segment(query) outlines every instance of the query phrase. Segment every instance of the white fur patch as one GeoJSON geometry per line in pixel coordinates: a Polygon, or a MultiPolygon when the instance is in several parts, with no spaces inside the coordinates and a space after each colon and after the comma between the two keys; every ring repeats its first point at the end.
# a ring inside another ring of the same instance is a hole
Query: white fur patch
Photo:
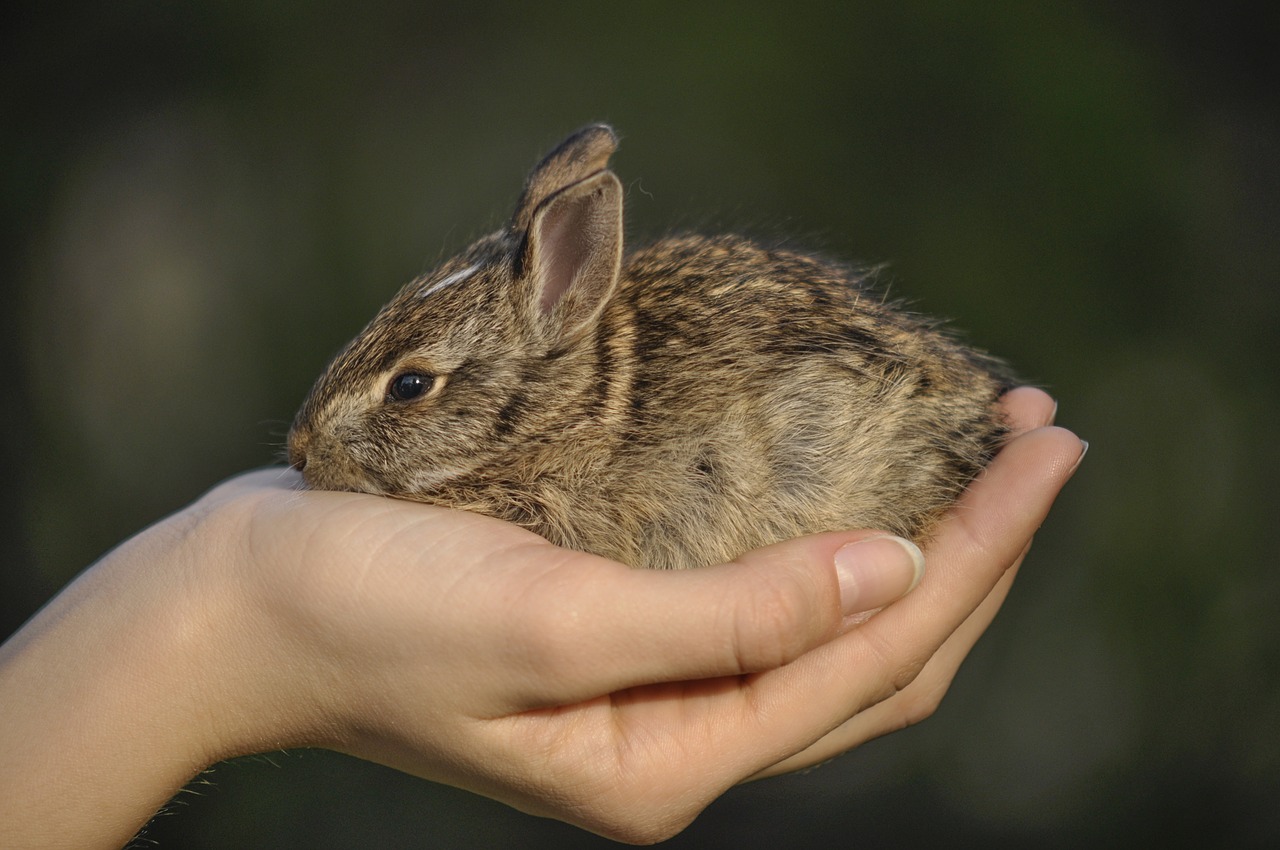
{"type": "Polygon", "coordinates": [[[439,466],[421,471],[411,479],[410,485],[415,492],[427,492],[449,481],[464,475],[471,470],[462,467],[454,466],[439,466]]]}
{"type": "Polygon", "coordinates": [[[418,298],[423,299],[438,291],[462,281],[476,273],[480,268],[479,263],[460,270],[441,279],[419,294],[418,298]]]}

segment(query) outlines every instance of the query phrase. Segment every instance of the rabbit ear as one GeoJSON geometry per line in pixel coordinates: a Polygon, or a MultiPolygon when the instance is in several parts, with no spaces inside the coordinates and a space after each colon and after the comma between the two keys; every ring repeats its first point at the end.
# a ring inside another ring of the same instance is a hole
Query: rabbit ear
{"type": "Polygon", "coordinates": [[[601,124],[584,127],[563,141],[543,159],[527,178],[524,189],[511,222],[511,230],[517,233],[527,231],[539,206],[553,194],[604,169],[617,146],[617,136],[609,126],[601,124]]]}
{"type": "Polygon", "coordinates": [[[536,326],[544,329],[551,339],[567,341],[589,326],[599,313],[615,289],[620,271],[622,248],[622,186],[611,171],[602,171],[550,195],[533,213],[520,258],[518,291],[536,326]]]}

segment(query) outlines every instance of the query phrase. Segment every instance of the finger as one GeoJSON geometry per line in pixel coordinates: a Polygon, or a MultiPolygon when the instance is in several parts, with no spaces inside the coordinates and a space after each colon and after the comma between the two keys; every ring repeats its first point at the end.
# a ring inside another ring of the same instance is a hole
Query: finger
{"type": "Polygon", "coordinates": [[[1018,560],[1081,456],[1082,444],[1073,433],[1053,426],[1030,431],[1010,442],[946,518],[928,552],[930,573],[911,597],[869,622],[859,633],[868,646],[884,650],[885,672],[896,666],[895,676],[918,666],[978,607],[1004,572],[1018,560]]]}
{"type": "Polygon", "coordinates": [[[1014,436],[1036,428],[1052,424],[1056,414],[1057,403],[1046,393],[1040,389],[1028,386],[1022,386],[1010,390],[1001,397],[1000,402],[1014,436]]]}
{"type": "Polygon", "coordinates": [[[531,638],[520,651],[527,654],[520,667],[529,671],[518,710],[585,699],[644,684],[710,678],[775,668],[791,661],[834,635],[847,611],[883,607],[918,582],[923,565],[915,546],[877,532],[845,532],[815,535],[777,544],[746,554],[731,564],[677,572],[630,570],[582,554],[562,566],[574,576],[547,572],[545,587],[524,594],[532,620],[524,627],[531,638]]]}
{"type": "Polygon", "coordinates": [[[751,777],[755,779],[791,772],[816,765],[869,741],[927,719],[939,705],[965,658],[992,621],[1008,594],[1018,569],[1016,564],[1004,574],[978,608],[944,643],[926,663],[917,677],[900,692],[861,711],[807,748],[751,777]]]}
{"type": "MultiPolygon", "coordinates": [[[[1027,433],[1011,442],[965,496],[926,553],[930,570],[918,589],[851,632],[821,646],[786,667],[760,674],[751,682],[751,710],[759,717],[773,718],[770,730],[760,732],[781,746],[780,759],[809,746],[859,712],[906,688],[945,641],[976,611],[1019,557],[1072,470],[1081,450],[1080,440],[1064,429],[1046,428],[1027,433]]],[[[1004,594],[993,596],[991,616],[1004,594]]]]}
{"type": "Polygon", "coordinates": [[[937,707],[962,663],[991,624],[1007,597],[1016,578],[1022,557],[1014,565],[1006,570],[992,590],[973,613],[951,634],[928,660],[916,682],[910,683],[899,695],[908,697],[899,701],[896,710],[901,713],[903,725],[911,725],[925,719],[937,707]],[[922,687],[914,687],[921,680],[922,687]]]}

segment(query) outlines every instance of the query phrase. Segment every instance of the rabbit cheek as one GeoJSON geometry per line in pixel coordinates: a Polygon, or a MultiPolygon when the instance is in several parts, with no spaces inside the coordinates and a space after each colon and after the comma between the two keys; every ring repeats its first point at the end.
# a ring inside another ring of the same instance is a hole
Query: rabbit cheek
{"type": "Polygon", "coordinates": [[[402,409],[394,408],[366,424],[365,432],[358,444],[352,446],[351,455],[359,463],[364,480],[369,482],[368,492],[414,499],[429,500],[442,485],[468,471],[452,461],[458,460],[444,435],[440,433],[434,417],[424,417],[422,411],[414,412],[409,405],[402,409]]]}

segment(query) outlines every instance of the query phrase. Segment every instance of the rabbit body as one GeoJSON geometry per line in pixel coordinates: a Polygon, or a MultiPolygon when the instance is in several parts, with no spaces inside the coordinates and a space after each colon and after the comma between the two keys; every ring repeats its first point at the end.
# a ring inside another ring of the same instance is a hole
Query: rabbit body
{"type": "Polygon", "coordinates": [[[999,362],[967,348],[929,322],[881,300],[855,272],[820,258],[731,236],[668,238],[622,257],[622,186],[605,165],[617,141],[610,128],[594,125],[567,139],[533,171],[510,225],[403,289],[331,363],[300,410],[289,436],[290,459],[311,487],[379,493],[484,513],[520,524],[559,544],[647,568],[683,568],[727,561],[752,548],[808,533],[847,528],[875,528],[922,540],[945,509],[989,460],[1006,432],[995,403],[1010,381],[999,362]]]}

